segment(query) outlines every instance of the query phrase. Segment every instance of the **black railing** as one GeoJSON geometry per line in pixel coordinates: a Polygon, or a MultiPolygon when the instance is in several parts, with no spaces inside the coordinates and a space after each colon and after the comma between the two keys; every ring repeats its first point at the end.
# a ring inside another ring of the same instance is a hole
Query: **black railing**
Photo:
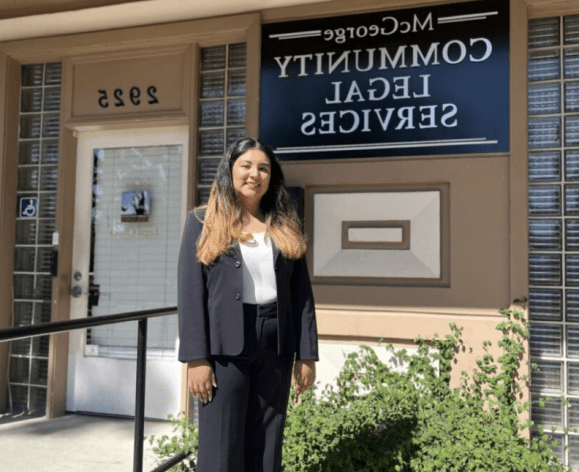
{"type": "MultiPolygon", "coordinates": [[[[21,339],[65,332],[110,324],[132,321],[138,321],[137,375],[136,386],[134,446],[133,465],[133,472],[143,472],[143,452],[145,401],[146,357],[147,325],[148,318],[171,315],[177,313],[177,307],[168,307],[170,308],[144,310],[124,313],[64,321],[49,322],[32,325],[0,329],[0,343],[21,339]]],[[[155,468],[153,472],[163,472],[184,460],[188,455],[182,452],[155,468]]]]}

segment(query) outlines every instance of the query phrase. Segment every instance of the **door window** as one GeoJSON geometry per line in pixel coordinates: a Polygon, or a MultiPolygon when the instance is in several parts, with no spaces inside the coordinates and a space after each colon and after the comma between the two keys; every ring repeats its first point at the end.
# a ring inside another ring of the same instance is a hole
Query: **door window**
{"type": "MultiPolygon", "coordinates": [[[[88,309],[89,316],[98,316],[140,310],[177,306],[176,277],[180,235],[182,165],[183,145],[159,145],[155,146],[100,149],[94,150],[93,191],[91,222],[91,255],[90,259],[88,309]]],[[[88,344],[98,345],[98,356],[134,357],[137,340],[136,322],[101,326],[90,330],[88,344]]],[[[174,356],[178,320],[175,315],[150,319],[148,333],[148,356],[174,356]]]]}

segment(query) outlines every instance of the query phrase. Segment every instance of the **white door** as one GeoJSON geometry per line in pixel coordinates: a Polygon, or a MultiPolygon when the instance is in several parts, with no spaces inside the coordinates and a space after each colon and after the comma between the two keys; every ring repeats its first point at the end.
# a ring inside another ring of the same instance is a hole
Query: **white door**
{"type": "MultiPolygon", "coordinates": [[[[73,249],[73,278],[71,290],[71,319],[172,306],[177,304],[176,272],[180,236],[186,213],[188,136],[186,127],[161,128],[79,133],[78,137],[77,172],[75,203],[75,223],[73,249]]],[[[133,415],[135,402],[137,322],[130,322],[71,332],[67,394],[67,410],[117,415],[133,415]]],[[[145,416],[166,419],[167,415],[179,413],[182,366],[176,361],[175,344],[177,332],[177,316],[148,319],[148,333],[146,399],[145,416]]]]}

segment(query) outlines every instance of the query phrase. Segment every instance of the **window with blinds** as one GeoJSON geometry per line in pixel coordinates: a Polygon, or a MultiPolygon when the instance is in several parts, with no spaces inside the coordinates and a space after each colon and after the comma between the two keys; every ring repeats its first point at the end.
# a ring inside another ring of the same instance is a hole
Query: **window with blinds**
{"type": "Polygon", "coordinates": [[[536,425],[542,425],[559,444],[555,451],[565,465],[579,471],[579,435],[571,431],[565,434],[566,428],[579,428],[579,15],[531,20],[529,24],[528,100],[529,248],[529,304],[531,327],[530,349],[531,361],[539,366],[532,372],[531,393],[532,406],[531,415],[536,425]],[[553,398],[540,406],[539,399],[548,396],[553,398]],[[561,395],[567,398],[570,406],[564,406],[561,395]]]}
{"type": "MultiPolygon", "coordinates": [[[[50,263],[52,247],[52,236],[55,227],[56,195],[58,172],[59,120],[61,81],[61,63],[55,63],[22,65],[21,70],[20,113],[17,197],[17,212],[14,257],[13,293],[13,326],[29,325],[50,321],[51,315],[52,277],[50,273],[50,263]]],[[[46,402],[49,336],[20,340],[11,342],[9,373],[9,410],[16,414],[22,412],[44,414],[46,402]]]]}
{"type": "MultiPolygon", "coordinates": [[[[94,153],[93,201],[92,220],[92,244],[90,278],[92,285],[98,287],[99,295],[96,303],[89,302],[90,316],[99,316],[139,310],[170,307],[177,305],[177,288],[176,283],[180,230],[182,158],[182,145],[160,145],[156,146],[98,149],[94,153]],[[147,192],[150,197],[147,221],[123,221],[121,215],[122,202],[122,194],[127,191],[139,194],[147,192]]],[[[99,356],[122,358],[136,358],[137,330],[136,322],[128,322],[97,327],[90,330],[89,344],[99,345],[99,356]]],[[[177,331],[177,315],[150,319],[147,340],[147,358],[173,358],[177,331]]]]}
{"type": "Polygon", "coordinates": [[[240,43],[205,48],[201,49],[198,130],[198,171],[196,205],[207,203],[211,185],[215,175],[219,161],[225,152],[226,148],[235,141],[245,136],[245,126],[246,110],[245,105],[246,83],[246,43],[240,43]]]}

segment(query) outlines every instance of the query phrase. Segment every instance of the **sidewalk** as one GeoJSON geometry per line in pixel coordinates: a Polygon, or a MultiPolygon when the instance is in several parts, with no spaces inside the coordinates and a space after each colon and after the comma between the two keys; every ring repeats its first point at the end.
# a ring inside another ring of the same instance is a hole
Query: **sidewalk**
{"type": "MultiPolygon", "coordinates": [[[[40,418],[3,422],[0,418],[0,472],[32,471],[37,472],[131,472],[133,468],[133,449],[134,421],[130,419],[113,418],[83,415],[70,414],[63,417],[51,420],[40,418]]],[[[171,435],[172,427],[169,422],[145,421],[144,461],[143,471],[148,472],[154,469],[158,464],[157,458],[151,450],[148,439],[152,435],[159,436],[163,434],[171,435]]]]}

